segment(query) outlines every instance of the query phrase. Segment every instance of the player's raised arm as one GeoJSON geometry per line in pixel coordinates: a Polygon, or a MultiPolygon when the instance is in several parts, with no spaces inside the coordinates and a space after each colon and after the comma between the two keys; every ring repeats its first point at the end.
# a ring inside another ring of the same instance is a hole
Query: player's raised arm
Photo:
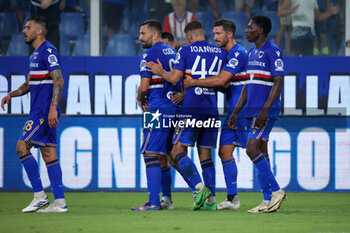
{"type": "Polygon", "coordinates": [[[4,105],[7,104],[9,104],[11,98],[14,97],[21,96],[27,94],[29,91],[29,76],[28,74],[26,81],[19,87],[15,90],[11,92],[10,92],[4,97],[3,98],[1,102],[1,106],[4,111],[5,111],[4,105]]]}
{"type": "Polygon", "coordinates": [[[271,107],[275,101],[279,98],[283,85],[283,76],[275,76],[274,78],[273,76],[274,84],[271,89],[270,93],[261,111],[257,117],[256,120],[256,126],[259,127],[263,127],[266,125],[268,118],[268,113],[271,107]]]}
{"type": "Polygon", "coordinates": [[[173,84],[175,84],[179,81],[183,74],[183,72],[179,70],[175,69],[171,70],[173,71],[168,72],[164,70],[162,65],[159,59],[157,59],[157,63],[156,63],[152,61],[146,63],[146,65],[148,68],[148,70],[154,74],[162,76],[165,80],[173,84]]]}
{"type": "Polygon", "coordinates": [[[247,101],[247,93],[246,86],[245,84],[241,92],[240,97],[230,117],[228,121],[228,125],[231,129],[235,129],[236,131],[237,127],[235,125],[236,121],[238,117],[239,112],[240,112],[246,103],[247,101]]]}
{"type": "Polygon", "coordinates": [[[50,128],[55,127],[59,124],[58,118],[57,107],[59,103],[62,93],[64,82],[61,71],[60,69],[56,69],[52,71],[51,70],[50,74],[54,83],[52,99],[49,113],[48,118],[48,123],[50,127],[50,128]]]}

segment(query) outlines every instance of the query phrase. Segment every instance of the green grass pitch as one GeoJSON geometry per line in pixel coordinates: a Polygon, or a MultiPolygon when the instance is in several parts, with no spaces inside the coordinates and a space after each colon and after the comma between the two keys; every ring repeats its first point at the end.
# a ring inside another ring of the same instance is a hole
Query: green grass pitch
{"type": "MultiPolygon", "coordinates": [[[[150,211],[143,211],[135,212],[130,210],[131,207],[138,206],[144,203],[147,198],[147,193],[143,192],[67,192],[66,196],[69,212],[61,214],[54,213],[46,214],[34,213],[22,214],[21,210],[31,201],[33,193],[27,192],[0,192],[0,233],[17,233],[33,232],[37,233],[48,232],[52,233],[61,232],[67,233],[74,232],[111,232],[115,233],[180,232],[189,232],[193,233],[202,232],[232,232],[284,232],[350,232],[350,193],[288,193],[288,197],[281,208],[277,213],[248,214],[247,210],[259,204],[262,198],[261,193],[247,192],[238,193],[241,203],[241,208],[237,211],[191,211],[193,200],[190,192],[173,192],[173,199],[176,210],[150,211]]],[[[225,193],[219,192],[217,196],[217,203],[225,199],[225,193]]],[[[53,200],[52,193],[49,193],[50,200],[53,200]]]]}

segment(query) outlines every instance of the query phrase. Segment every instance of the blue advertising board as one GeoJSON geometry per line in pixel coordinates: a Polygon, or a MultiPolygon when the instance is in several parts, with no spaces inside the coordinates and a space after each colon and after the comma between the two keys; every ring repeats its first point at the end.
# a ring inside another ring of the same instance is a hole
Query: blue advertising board
{"type": "MultiPolygon", "coordinates": [[[[145,168],[143,160],[139,153],[142,137],[142,114],[136,103],[136,93],[140,80],[138,73],[139,57],[61,57],[65,84],[62,100],[62,115],[58,129],[58,152],[63,172],[63,184],[67,190],[87,190],[91,191],[104,190],[146,190],[145,168]]],[[[282,96],[282,113],[270,136],[269,153],[274,173],[281,186],[290,191],[309,191],[350,192],[350,68],[345,64],[350,64],[350,57],[287,57],[285,63],[286,74],[282,96]]],[[[30,190],[30,184],[16,154],[16,143],[29,111],[29,95],[12,99],[9,107],[4,111],[0,110],[0,190],[30,190]]],[[[28,57],[0,57],[0,98],[24,82],[28,69],[28,57]]],[[[238,185],[240,190],[259,191],[254,169],[244,150],[239,149],[234,152],[239,170],[238,185]]],[[[221,162],[217,155],[217,151],[213,151],[212,156],[215,160],[217,184],[218,189],[225,189],[221,162]]],[[[45,164],[40,158],[40,152],[33,148],[32,153],[38,160],[44,186],[49,189],[49,184],[45,164]]],[[[175,190],[187,190],[186,184],[173,169],[173,186],[175,190]]],[[[191,148],[189,154],[200,168],[196,150],[191,148]]],[[[219,96],[220,113],[224,114],[224,95],[219,96]]]]}

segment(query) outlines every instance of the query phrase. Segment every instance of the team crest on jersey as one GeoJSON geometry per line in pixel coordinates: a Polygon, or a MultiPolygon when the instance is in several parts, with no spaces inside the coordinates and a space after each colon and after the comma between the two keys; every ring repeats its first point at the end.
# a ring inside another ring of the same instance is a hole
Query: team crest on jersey
{"type": "Polygon", "coordinates": [[[48,60],[50,64],[50,67],[56,66],[60,65],[58,63],[58,61],[57,57],[53,54],[52,54],[48,56],[48,60]]]}
{"type": "Polygon", "coordinates": [[[203,93],[203,89],[201,87],[197,87],[195,88],[195,92],[197,95],[201,95],[203,93]]]}
{"type": "Polygon", "coordinates": [[[227,66],[229,67],[236,68],[236,67],[238,64],[239,63],[237,59],[235,58],[231,58],[228,63],[227,66]]]}
{"type": "Polygon", "coordinates": [[[260,58],[263,56],[264,52],[262,51],[260,51],[258,55],[259,59],[260,58]]]}
{"type": "Polygon", "coordinates": [[[50,53],[53,51],[51,50],[53,49],[49,48],[46,50],[50,53]]]}
{"type": "Polygon", "coordinates": [[[279,71],[283,71],[284,69],[284,64],[282,60],[280,59],[276,59],[275,64],[276,69],[274,70],[279,71]]]}
{"type": "Polygon", "coordinates": [[[140,71],[147,71],[146,64],[146,60],[141,60],[140,65],[140,71]]]}

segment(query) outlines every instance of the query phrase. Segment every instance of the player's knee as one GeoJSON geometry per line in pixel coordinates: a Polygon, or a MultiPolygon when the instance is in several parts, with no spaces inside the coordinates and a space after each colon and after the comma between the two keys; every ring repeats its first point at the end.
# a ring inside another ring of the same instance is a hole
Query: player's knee
{"type": "Polygon", "coordinates": [[[232,154],[230,155],[226,153],[222,150],[221,151],[220,149],[218,154],[221,160],[227,160],[233,157],[232,154]]]}
{"type": "Polygon", "coordinates": [[[169,159],[169,161],[168,161],[171,166],[175,168],[177,167],[177,164],[173,161],[175,160],[169,159]]]}
{"type": "Polygon", "coordinates": [[[16,152],[19,157],[23,157],[21,156],[25,155],[23,149],[18,145],[17,144],[16,151],[16,152]]]}
{"type": "Polygon", "coordinates": [[[248,145],[246,149],[246,154],[251,158],[255,156],[260,152],[254,148],[248,148],[248,145]]]}
{"type": "Polygon", "coordinates": [[[159,155],[161,156],[158,156],[159,161],[160,163],[160,167],[163,168],[168,166],[168,164],[167,157],[165,156],[159,155]]]}
{"type": "Polygon", "coordinates": [[[18,143],[16,148],[16,152],[19,157],[21,157],[29,153],[29,152],[26,147],[18,143]]]}

